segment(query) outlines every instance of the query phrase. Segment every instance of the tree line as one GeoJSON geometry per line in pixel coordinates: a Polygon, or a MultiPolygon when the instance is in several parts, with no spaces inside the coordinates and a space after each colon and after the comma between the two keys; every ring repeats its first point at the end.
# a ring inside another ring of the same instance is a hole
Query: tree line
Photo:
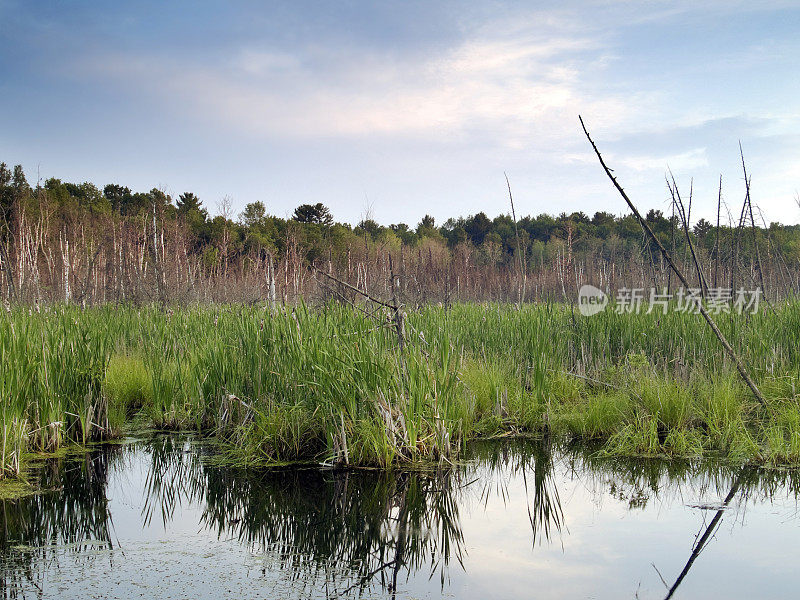
{"type": "MultiPolygon", "coordinates": [[[[218,214],[212,216],[197,195],[188,191],[175,197],[158,188],[139,193],[114,183],[101,189],[90,183],[71,183],[51,178],[32,187],[20,165],[11,168],[0,162],[0,292],[6,303],[74,302],[92,304],[108,302],[283,301],[349,296],[346,291],[321,283],[314,275],[318,268],[362,289],[390,295],[392,277],[396,277],[405,303],[554,298],[572,298],[583,282],[609,289],[623,286],[656,287],[671,285],[668,272],[632,214],[617,216],[607,212],[525,216],[515,222],[509,213],[491,218],[484,213],[451,218],[440,225],[428,214],[415,225],[402,223],[382,225],[367,217],[355,226],[337,221],[323,203],[301,204],[289,219],[271,215],[263,201],[251,202],[236,216],[227,198],[220,202],[218,214]]],[[[663,244],[690,267],[699,262],[708,285],[733,287],[761,285],[776,298],[797,291],[800,260],[800,226],[749,221],[734,207],[720,211],[719,222],[682,220],[673,203],[671,211],[649,210],[645,219],[663,244]]]]}

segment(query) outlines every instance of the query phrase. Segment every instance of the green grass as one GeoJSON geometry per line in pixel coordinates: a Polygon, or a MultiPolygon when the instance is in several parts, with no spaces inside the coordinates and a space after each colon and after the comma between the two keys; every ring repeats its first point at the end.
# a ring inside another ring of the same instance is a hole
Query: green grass
{"type": "Polygon", "coordinates": [[[718,322],[768,399],[768,409],[757,406],[716,339],[696,314],[618,315],[610,310],[586,319],[562,304],[508,305],[459,305],[449,308],[427,307],[407,315],[407,346],[401,352],[393,328],[349,308],[329,304],[320,308],[288,307],[272,312],[262,307],[202,305],[165,311],[152,307],[50,308],[40,313],[18,307],[0,316],[0,472],[15,475],[23,452],[49,452],[63,446],[117,437],[133,423],[163,429],[195,430],[216,436],[227,453],[244,465],[306,460],[381,467],[454,457],[470,439],[513,434],[543,434],[601,442],[604,453],[621,455],[720,456],[736,462],[800,465],[800,302],[754,316],[719,315],[718,322]]]}
{"type": "Polygon", "coordinates": [[[102,391],[106,398],[110,399],[109,406],[109,425],[112,435],[118,435],[131,418],[145,406],[152,407],[152,394],[153,386],[151,376],[143,360],[137,356],[115,353],[110,357],[103,382],[102,391]]]}

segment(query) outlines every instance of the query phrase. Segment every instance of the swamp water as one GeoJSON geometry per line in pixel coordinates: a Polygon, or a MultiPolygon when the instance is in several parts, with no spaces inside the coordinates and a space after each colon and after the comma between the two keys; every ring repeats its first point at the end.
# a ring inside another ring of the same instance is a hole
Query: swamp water
{"type": "Polygon", "coordinates": [[[797,597],[800,475],[788,472],[733,469],[706,464],[600,458],[584,449],[556,448],[537,442],[488,442],[471,445],[464,464],[443,473],[345,472],[311,468],[274,470],[241,469],[219,466],[209,445],[181,438],[159,437],[99,448],[86,455],[45,463],[30,474],[46,492],[17,500],[0,500],[0,598],[83,598],[666,598],[706,598],[784,598],[797,597]]]}

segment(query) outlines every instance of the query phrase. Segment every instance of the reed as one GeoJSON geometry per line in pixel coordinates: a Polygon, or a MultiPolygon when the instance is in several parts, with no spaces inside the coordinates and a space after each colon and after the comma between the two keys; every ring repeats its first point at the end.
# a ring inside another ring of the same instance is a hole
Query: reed
{"type": "Polygon", "coordinates": [[[800,357],[800,302],[777,304],[774,312],[752,315],[720,314],[717,321],[768,400],[766,409],[754,404],[713,334],[699,325],[697,316],[673,312],[665,314],[619,314],[609,310],[586,319],[562,303],[427,306],[406,315],[406,343],[400,348],[390,313],[374,319],[351,307],[329,304],[316,308],[207,305],[165,310],[154,307],[49,308],[40,312],[16,308],[0,316],[0,462],[3,474],[18,474],[24,454],[115,437],[135,423],[159,428],[197,430],[217,437],[225,451],[240,464],[261,464],[301,460],[385,468],[431,460],[452,460],[470,439],[513,434],[543,434],[602,441],[604,453],[685,456],[719,455],[738,462],[797,464],[800,459],[800,357]]]}

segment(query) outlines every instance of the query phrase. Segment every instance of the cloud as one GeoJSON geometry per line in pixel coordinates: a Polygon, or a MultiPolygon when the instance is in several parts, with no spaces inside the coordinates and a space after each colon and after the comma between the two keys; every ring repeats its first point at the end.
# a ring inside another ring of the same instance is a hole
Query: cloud
{"type": "Polygon", "coordinates": [[[709,166],[709,161],[707,155],[706,148],[695,148],[682,153],[665,156],[625,156],[620,158],[618,162],[622,165],[635,171],[643,171],[657,169],[664,171],[668,168],[676,172],[686,171],[709,166]]]}
{"type": "Polygon", "coordinates": [[[556,8],[534,9],[526,2],[471,3],[410,10],[405,3],[374,5],[355,3],[350,11],[314,11],[300,5],[283,10],[250,8],[211,14],[196,11],[190,28],[182,9],[153,30],[146,14],[134,11],[135,21],[120,30],[118,13],[93,22],[97,11],[33,20],[11,30],[19,32],[19,55],[38,57],[37,61],[15,64],[19,86],[4,82],[6,104],[29,117],[18,121],[14,146],[33,145],[37,160],[58,131],[71,145],[78,130],[98,162],[108,129],[118,129],[117,138],[134,154],[142,143],[159,143],[143,160],[141,179],[184,166],[186,184],[210,197],[234,191],[238,197],[259,197],[272,187],[296,202],[321,196],[344,213],[367,190],[372,198],[379,189],[387,220],[406,219],[407,212],[435,212],[439,218],[486,209],[486,198],[503,189],[502,171],[510,172],[517,197],[528,198],[532,212],[554,212],[606,205],[610,192],[576,120],[581,113],[596,142],[631,193],[649,202],[664,195],[663,173],[668,165],[679,178],[693,178],[697,197],[715,199],[719,173],[732,191],[741,177],[737,143],[741,138],[756,187],[770,213],[797,190],[796,148],[799,122],[789,66],[797,45],[784,23],[791,20],[740,0],[730,2],[567,0],[556,8]],[[743,10],[764,10],[746,32],[740,31],[743,10]],[[225,174],[198,167],[206,161],[225,166],[225,174]],[[742,43],[730,48],[726,40],[745,34],[742,43]]]}
{"type": "Polygon", "coordinates": [[[599,42],[587,36],[536,36],[529,28],[498,38],[484,36],[465,40],[451,48],[429,55],[379,53],[360,48],[342,49],[309,46],[296,53],[251,47],[241,48],[217,65],[142,56],[108,55],[88,63],[89,74],[147,90],[174,110],[189,111],[196,119],[260,137],[351,137],[383,135],[444,140],[480,134],[484,141],[512,148],[521,148],[534,139],[541,143],[563,139],[565,126],[574,135],[574,120],[579,111],[594,113],[608,127],[630,118],[630,98],[595,93],[587,86],[588,72],[608,58],[599,42]]]}

